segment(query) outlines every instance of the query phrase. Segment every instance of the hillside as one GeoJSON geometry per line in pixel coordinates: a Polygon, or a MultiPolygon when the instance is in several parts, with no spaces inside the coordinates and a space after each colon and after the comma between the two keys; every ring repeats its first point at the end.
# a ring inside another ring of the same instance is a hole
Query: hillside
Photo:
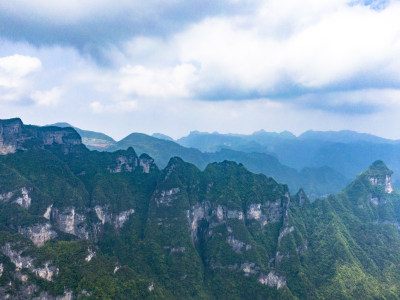
{"type": "Polygon", "coordinates": [[[251,173],[241,164],[227,161],[209,164],[203,171],[177,157],[171,159],[165,168],[160,170],[146,153],[138,156],[133,148],[111,152],[88,151],[73,130],[54,127],[40,128],[23,125],[19,119],[1,123],[0,190],[0,297],[54,299],[58,295],[82,299],[355,299],[398,299],[400,272],[397,267],[400,263],[400,195],[392,186],[392,173],[382,161],[376,161],[340,193],[311,203],[302,190],[291,196],[287,187],[264,175],[251,173]]]}

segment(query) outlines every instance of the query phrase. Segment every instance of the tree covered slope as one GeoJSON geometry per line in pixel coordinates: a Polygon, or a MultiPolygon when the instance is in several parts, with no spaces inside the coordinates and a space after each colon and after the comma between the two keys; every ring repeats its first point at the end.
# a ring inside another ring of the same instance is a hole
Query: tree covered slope
{"type": "Polygon", "coordinates": [[[400,293],[399,281],[400,245],[400,196],[391,183],[392,172],[380,161],[375,162],[340,193],[311,203],[302,190],[291,197],[287,186],[263,175],[250,173],[243,165],[228,161],[209,164],[203,171],[177,157],[171,159],[164,169],[159,169],[151,157],[145,154],[138,156],[133,148],[111,152],[88,151],[81,143],[79,136],[54,128],[27,130],[21,122],[14,121],[0,126],[1,146],[6,154],[0,156],[0,297],[16,299],[55,299],[62,296],[71,299],[380,299],[396,299],[400,293]]]}

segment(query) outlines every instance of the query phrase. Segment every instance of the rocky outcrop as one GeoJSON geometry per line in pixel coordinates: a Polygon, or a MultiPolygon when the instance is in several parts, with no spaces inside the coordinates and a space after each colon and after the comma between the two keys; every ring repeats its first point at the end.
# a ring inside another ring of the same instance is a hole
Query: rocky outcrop
{"type": "Polygon", "coordinates": [[[255,220],[259,222],[262,227],[269,223],[274,223],[282,221],[282,218],[285,216],[288,199],[280,199],[280,198],[274,201],[269,201],[262,204],[258,203],[250,204],[247,211],[246,218],[249,220],[255,220]]]}
{"type": "Polygon", "coordinates": [[[279,289],[283,289],[286,285],[286,279],[285,277],[280,275],[274,271],[272,271],[267,274],[268,275],[262,274],[260,275],[258,279],[258,283],[259,282],[262,284],[267,285],[271,287],[276,287],[279,291],[279,289]]]}
{"type": "Polygon", "coordinates": [[[373,163],[366,171],[361,174],[361,177],[366,177],[370,184],[374,186],[378,186],[382,187],[385,193],[390,194],[393,192],[392,177],[393,171],[387,168],[387,167],[383,162],[378,160],[373,163]]]}
{"type": "Polygon", "coordinates": [[[12,249],[10,243],[6,243],[1,249],[2,253],[8,257],[12,263],[16,266],[16,270],[18,271],[22,269],[27,269],[39,277],[45,280],[49,281],[53,281],[53,276],[57,275],[59,271],[57,267],[51,265],[50,261],[43,264],[45,265],[41,267],[34,267],[34,259],[28,256],[23,256],[21,255],[23,251],[17,251],[12,249]]]}
{"type": "Polygon", "coordinates": [[[88,254],[85,258],[86,263],[87,262],[90,262],[91,261],[94,256],[95,258],[96,252],[90,248],[88,250],[88,254]]]}
{"type": "Polygon", "coordinates": [[[143,173],[149,173],[153,170],[157,168],[152,158],[146,154],[141,154],[139,158],[139,164],[141,168],[143,173]]]}
{"type": "Polygon", "coordinates": [[[55,223],[60,230],[67,233],[75,235],[83,239],[88,239],[89,237],[85,215],[81,214],[76,211],[75,207],[69,207],[61,209],[51,207],[50,220],[55,223]]]}
{"type": "Polygon", "coordinates": [[[8,201],[13,197],[14,193],[15,192],[6,192],[1,194],[0,195],[0,201],[4,201],[4,202],[8,201]]]}
{"type": "Polygon", "coordinates": [[[72,128],[61,128],[52,126],[48,127],[41,127],[28,125],[24,125],[20,119],[16,118],[17,119],[0,120],[0,155],[4,155],[17,152],[15,151],[25,151],[30,148],[43,148],[56,145],[61,146],[62,151],[66,154],[72,152],[76,147],[82,145],[81,138],[77,132],[72,128]]]}
{"type": "Polygon", "coordinates": [[[138,160],[136,154],[133,154],[129,155],[120,155],[116,158],[115,163],[115,164],[108,167],[108,170],[112,173],[131,172],[136,169],[136,168],[138,164],[138,160]]]}
{"type": "Polygon", "coordinates": [[[18,150],[24,148],[22,146],[26,139],[26,137],[23,133],[23,122],[19,119],[11,119],[7,120],[0,120],[0,155],[5,155],[10,153],[14,153],[18,150]]]}
{"type": "Polygon", "coordinates": [[[101,222],[104,225],[106,222],[112,224],[116,228],[122,228],[124,224],[129,218],[130,215],[134,214],[135,210],[133,209],[126,210],[119,213],[111,213],[107,210],[109,210],[107,206],[104,207],[100,206],[95,206],[94,209],[97,217],[101,222]]]}
{"type": "Polygon", "coordinates": [[[23,235],[31,240],[35,245],[39,247],[43,245],[47,240],[53,239],[57,237],[57,233],[53,230],[52,231],[52,226],[48,223],[44,224],[39,224],[32,226],[24,228],[19,228],[19,233],[23,234],[23,235]]]}
{"type": "Polygon", "coordinates": [[[166,206],[171,206],[174,200],[178,199],[178,195],[176,195],[180,192],[180,188],[178,187],[167,190],[162,190],[158,192],[159,196],[155,198],[155,199],[157,206],[161,206],[159,205],[166,206]]]}
{"type": "Polygon", "coordinates": [[[23,208],[27,209],[29,208],[31,204],[31,200],[32,200],[29,195],[28,190],[26,187],[22,187],[24,188],[21,188],[21,196],[16,199],[15,202],[16,203],[23,207],[23,208]]]}
{"type": "Polygon", "coordinates": [[[283,237],[284,237],[290,233],[294,231],[294,227],[292,226],[288,227],[284,227],[284,228],[280,233],[278,239],[278,243],[279,245],[281,241],[283,237]]]}
{"type": "Polygon", "coordinates": [[[236,253],[240,254],[242,253],[242,249],[245,249],[246,251],[251,249],[253,247],[249,244],[247,244],[239,240],[238,240],[231,236],[228,236],[227,238],[227,242],[232,248],[236,253]]]}

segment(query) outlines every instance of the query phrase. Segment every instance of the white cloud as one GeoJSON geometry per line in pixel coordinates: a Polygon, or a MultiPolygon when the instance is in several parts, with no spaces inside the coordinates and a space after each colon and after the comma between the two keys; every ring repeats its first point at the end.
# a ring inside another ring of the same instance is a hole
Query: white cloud
{"type": "Polygon", "coordinates": [[[105,113],[109,114],[122,113],[127,113],[132,112],[138,109],[138,102],[134,100],[130,100],[128,101],[124,101],[106,104],[104,104],[98,101],[95,101],[90,103],[90,107],[93,113],[97,114],[101,114],[105,113]]]}
{"type": "Polygon", "coordinates": [[[25,56],[17,54],[0,58],[0,100],[7,101],[16,101],[21,99],[19,98],[26,96],[26,93],[31,89],[31,83],[27,76],[41,69],[42,65],[40,60],[35,57],[25,56]]]}
{"type": "MultiPolygon", "coordinates": [[[[259,1],[261,7],[252,14],[211,16],[179,31],[171,36],[152,36],[143,31],[140,36],[127,40],[123,45],[115,44],[100,49],[112,64],[99,66],[91,59],[70,47],[30,47],[18,44],[0,48],[0,62],[0,98],[18,101],[28,97],[38,105],[29,107],[15,106],[0,100],[0,117],[20,115],[28,122],[47,123],[66,120],[81,127],[104,131],[120,138],[132,131],[161,132],[177,137],[195,129],[207,131],[236,132],[246,133],[263,128],[270,131],[292,130],[297,133],[310,129],[353,129],[381,134],[387,137],[399,137],[400,124],[397,120],[400,113],[400,19],[400,3],[392,0],[385,9],[375,10],[362,4],[348,5],[349,1],[339,0],[288,0],[274,1],[259,1]],[[8,56],[14,53],[22,53],[23,56],[8,56]],[[265,99],[270,93],[274,99],[265,99]],[[235,98],[243,101],[229,101],[235,98]]],[[[99,2],[99,12],[82,11],[74,17],[83,19],[89,14],[102,13],[109,0],[99,2]]],[[[48,10],[32,13],[33,17],[51,14],[56,19],[57,11],[51,12],[52,4],[41,3],[48,10]]],[[[82,6],[79,2],[71,2],[64,13],[71,15],[82,6]]],[[[69,5],[64,1],[60,7],[69,5]]]]}
{"type": "MultiPolygon", "coordinates": [[[[123,50],[128,64],[130,59],[140,66],[140,78],[147,78],[146,84],[140,85],[147,88],[158,79],[163,82],[171,81],[153,74],[160,74],[160,70],[154,64],[162,65],[163,70],[179,65],[190,64],[196,66],[196,72],[192,72],[190,80],[191,84],[185,84],[190,90],[183,94],[194,97],[214,93],[220,95],[223,89],[226,95],[237,94],[244,99],[250,95],[270,95],[279,92],[285,94],[294,88],[298,90],[335,89],[339,86],[361,85],[364,90],[370,84],[400,84],[400,26],[400,2],[392,2],[386,9],[376,10],[364,5],[349,5],[349,1],[326,1],[308,0],[300,2],[295,0],[267,1],[255,15],[247,15],[236,17],[226,16],[212,17],[187,28],[174,36],[167,42],[158,38],[136,38],[127,43],[123,50]],[[142,58],[142,64],[137,60],[142,58]]],[[[120,52],[118,61],[122,61],[120,52]]]]}
{"type": "Polygon", "coordinates": [[[62,91],[60,87],[55,87],[50,90],[44,91],[36,91],[31,94],[31,99],[33,99],[38,106],[55,106],[60,102],[61,94],[62,96],[62,91]]]}
{"type": "Polygon", "coordinates": [[[189,86],[193,82],[196,69],[192,64],[182,64],[171,68],[162,69],[158,68],[148,68],[139,65],[135,66],[131,66],[129,65],[121,69],[122,77],[120,81],[119,88],[124,94],[132,94],[138,97],[160,97],[164,98],[177,97],[190,97],[189,86]]]}

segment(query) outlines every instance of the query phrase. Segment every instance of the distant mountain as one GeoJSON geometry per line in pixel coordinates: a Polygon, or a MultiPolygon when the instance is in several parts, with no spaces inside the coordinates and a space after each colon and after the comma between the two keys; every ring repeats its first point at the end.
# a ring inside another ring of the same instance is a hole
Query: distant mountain
{"type": "Polygon", "coordinates": [[[162,168],[166,166],[172,157],[178,156],[186,161],[194,163],[200,168],[204,168],[207,164],[207,160],[202,152],[197,149],[183,147],[175,142],[157,138],[141,133],[132,133],[108,148],[107,151],[113,151],[121,149],[126,149],[130,147],[133,147],[137,153],[147,153],[154,158],[155,162],[162,168]]]}
{"type": "Polygon", "coordinates": [[[260,147],[264,144],[274,144],[281,141],[290,140],[297,138],[293,134],[287,131],[280,133],[268,132],[261,130],[250,135],[234,134],[207,133],[195,131],[190,132],[188,136],[178,139],[177,142],[182,145],[188,147],[193,147],[205,152],[214,152],[224,148],[230,148],[236,150],[248,149],[251,151],[260,147]]]}
{"type": "Polygon", "coordinates": [[[162,139],[170,141],[174,141],[174,139],[164,134],[160,133],[153,133],[152,136],[159,139],[162,139]]]}
{"type": "Polygon", "coordinates": [[[304,189],[311,199],[338,192],[349,183],[349,180],[338,172],[328,167],[322,168],[309,168],[305,171],[298,172],[294,169],[281,164],[277,158],[268,154],[262,153],[250,153],[237,151],[226,149],[222,149],[218,152],[204,153],[194,148],[186,148],[174,142],[149,136],[145,134],[137,133],[133,133],[110,147],[106,148],[107,151],[114,151],[120,149],[126,149],[132,146],[139,154],[147,153],[155,160],[156,164],[162,168],[166,166],[171,157],[178,156],[188,162],[195,164],[198,168],[204,169],[208,163],[217,162],[221,162],[229,160],[244,164],[251,171],[257,173],[262,173],[273,178],[279,182],[284,182],[288,184],[291,191],[296,191],[300,188],[304,189]]]}
{"type": "MultiPolygon", "coordinates": [[[[277,157],[281,163],[288,166],[299,170],[310,167],[316,168],[329,167],[349,178],[355,177],[360,172],[368,167],[371,161],[382,159],[394,170],[396,174],[400,174],[400,141],[384,139],[370,134],[359,133],[352,131],[340,131],[336,132],[330,131],[308,131],[296,138],[295,136],[289,133],[265,133],[261,131],[248,135],[235,135],[211,133],[205,133],[193,132],[186,137],[177,140],[177,142],[188,147],[194,147],[200,149],[212,149],[216,151],[223,148],[244,152],[252,152],[265,153],[277,157]]],[[[400,181],[400,176],[396,175],[395,181],[400,181]]]]}
{"type": "MultiPolygon", "coordinates": [[[[90,149],[94,149],[102,151],[112,151],[133,147],[139,154],[147,153],[153,157],[158,166],[165,167],[171,157],[178,156],[202,169],[209,163],[216,161],[232,160],[244,164],[250,171],[265,174],[274,178],[279,182],[284,182],[288,184],[291,191],[296,191],[302,186],[311,199],[338,192],[355,176],[369,165],[370,161],[381,159],[386,161],[396,174],[400,174],[400,144],[395,141],[388,140],[366,134],[360,134],[352,131],[326,132],[309,131],[297,138],[289,132],[275,133],[266,132],[262,130],[249,135],[243,135],[193,132],[187,137],[176,142],[137,133],[132,134],[118,142],[103,134],[76,128],[77,132],[81,134],[83,143],[90,149]],[[195,148],[196,144],[201,149],[215,149],[211,152],[202,152],[195,148]],[[190,148],[177,144],[182,141],[194,147],[190,148]]],[[[393,180],[396,185],[400,182],[400,176],[395,175],[393,180]]],[[[61,122],[62,127],[69,125],[61,122]]]]}
{"type": "Polygon", "coordinates": [[[376,161],[340,193],[310,202],[302,189],[292,196],[286,185],[264,175],[251,173],[243,165],[228,161],[208,164],[203,171],[177,157],[171,158],[165,169],[159,169],[148,154],[137,155],[133,148],[111,152],[90,151],[83,145],[77,132],[72,128],[26,126],[18,119],[0,122],[0,272],[0,299],[141,299],[400,299],[400,194],[392,185],[392,171],[381,161],[376,161]]]}
{"type": "Polygon", "coordinates": [[[299,136],[299,139],[306,140],[316,140],[329,142],[334,143],[351,143],[360,142],[381,143],[399,143],[399,141],[396,141],[382,138],[374,135],[347,130],[339,131],[317,131],[309,130],[299,136]]]}
{"type": "Polygon", "coordinates": [[[90,149],[93,150],[102,150],[115,144],[116,142],[114,139],[107,135],[103,133],[85,130],[78,128],[73,126],[68,123],[63,122],[52,124],[46,126],[68,127],[74,128],[77,132],[81,135],[83,143],[90,149]]]}

